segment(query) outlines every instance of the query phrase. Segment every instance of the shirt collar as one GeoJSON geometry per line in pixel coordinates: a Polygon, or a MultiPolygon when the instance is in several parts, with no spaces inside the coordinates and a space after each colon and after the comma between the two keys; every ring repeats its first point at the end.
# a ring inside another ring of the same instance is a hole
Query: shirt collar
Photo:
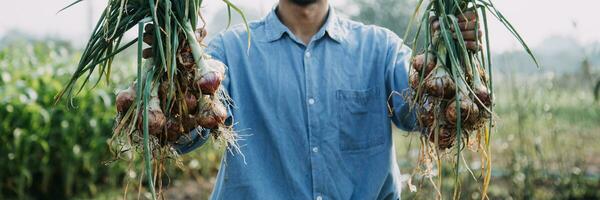
{"type": "MultiPolygon", "coordinates": [[[[264,19],[265,23],[266,31],[265,35],[268,42],[276,41],[282,37],[284,33],[291,35],[293,35],[291,31],[281,22],[276,13],[277,6],[274,6],[270,13],[264,19]]],[[[319,39],[326,35],[328,35],[332,39],[337,42],[342,42],[342,28],[341,30],[339,19],[332,6],[329,6],[327,18],[325,23],[315,35],[314,38],[319,39]]]]}

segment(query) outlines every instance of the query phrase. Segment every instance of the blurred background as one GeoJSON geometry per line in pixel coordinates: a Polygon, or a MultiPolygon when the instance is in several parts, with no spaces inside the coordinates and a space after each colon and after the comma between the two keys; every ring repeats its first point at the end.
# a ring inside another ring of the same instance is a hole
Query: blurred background
{"type": "MultiPolygon", "coordinates": [[[[101,0],[86,1],[60,13],[56,12],[71,2],[70,0],[22,0],[5,2],[0,11],[0,199],[106,199],[147,197],[148,193],[139,190],[139,163],[128,163],[114,160],[107,144],[112,134],[115,112],[113,105],[115,91],[125,88],[134,75],[133,71],[135,52],[134,47],[118,58],[114,63],[111,85],[103,82],[93,89],[87,87],[73,102],[76,108],[67,108],[66,101],[53,106],[53,97],[63,86],[74,70],[83,46],[107,1],[101,0]]],[[[493,171],[489,194],[492,199],[600,199],[600,106],[600,27],[598,23],[600,2],[592,0],[559,1],[555,0],[504,0],[495,2],[532,48],[543,67],[537,68],[507,31],[496,21],[490,25],[495,84],[497,121],[492,137],[493,171]]],[[[223,149],[211,143],[182,158],[179,166],[169,169],[166,199],[204,199],[210,194],[223,149]]],[[[415,5],[415,0],[330,0],[339,14],[369,24],[384,26],[403,36],[415,5]]],[[[403,173],[410,174],[415,167],[418,151],[418,134],[396,131],[395,138],[398,160],[403,173]]],[[[227,20],[226,8],[221,1],[205,1],[203,11],[210,37],[226,28],[227,20]]],[[[277,0],[231,1],[241,7],[250,19],[259,20],[272,9],[277,0]]],[[[414,177],[413,184],[420,186],[416,193],[403,190],[403,199],[431,199],[432,189],[427,180],[414,177]]],[[[478,183],[463,172],[463,199],[479,199],[478,183]]],[[[475,158],[466,162],[473,170],[482,166],[475,158]]],[[[242,21],[234,13],[234,24],[242,21]]]]}

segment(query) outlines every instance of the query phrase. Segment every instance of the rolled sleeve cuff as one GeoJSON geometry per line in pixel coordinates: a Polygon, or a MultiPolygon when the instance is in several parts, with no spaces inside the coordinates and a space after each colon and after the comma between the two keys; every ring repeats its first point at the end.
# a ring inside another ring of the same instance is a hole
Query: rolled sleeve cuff
{"type": "Polygon", "coordinates": [[[203,145],[208,139],[210,135],[210,130],[208,129],[199,128],[195,128],[186,136],[184,136],[180,137],[178,141],[175,143],[174,147],[178,154],[185,154],[190,152],[203,145]]]}

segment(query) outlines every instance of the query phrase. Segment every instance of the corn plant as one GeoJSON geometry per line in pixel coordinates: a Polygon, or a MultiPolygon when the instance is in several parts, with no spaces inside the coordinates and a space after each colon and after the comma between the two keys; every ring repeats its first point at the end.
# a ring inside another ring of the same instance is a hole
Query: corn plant
{"type": "MultiPolygon", "coordinates": [[[[112,158],[105,145],[110,136],[115,112],[111,109],[113,96],[111,89],[106,87],[99,87],[94,95],[86,90],[81,92],[76,111],[64,105],[53,106],[53,97],[61,88],[61,83],[69,79],[65,72],[74,62],[78,52],[66,42],[57,40],[39,41],[28,41],[21,38],[6,44],[0,51],[0,129],[0,176],[0,199],[35,199],[51,197],[61,199],[77,196],[97,195],[101,190],[118,186],[125,174],[126,164],[115,164],[110,167],[101,167],[103,162],[112,158]]],[[[121,77],[117,76],[113,78],[118,83],[121,77]]],[[[120,69],[118,74],[125,74],[120,69]]]]}

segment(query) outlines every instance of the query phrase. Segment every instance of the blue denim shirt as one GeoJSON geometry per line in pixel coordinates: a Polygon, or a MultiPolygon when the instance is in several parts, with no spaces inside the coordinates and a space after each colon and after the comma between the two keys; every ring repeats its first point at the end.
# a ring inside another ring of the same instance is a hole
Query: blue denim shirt
{"type": "MultiPolygon", "coordinates": [[[[216,36],[209,44],[208,51],[215,58],[229,66],[224,86],[235,103],[231,110],[234,120],[234,129],[246,137],[239,142],[244,155],[225,153],[211,199],[361,199],[396,199],[400,197],[401,185],[391,134],[391,122],[403,130],[414,130],[416,123],[415,117],[401,95],[392,95],[393,91],[402,92],[408,89],[407,71],[411,52],[394,33],[384,28],[359,23],[338,17],[331,8],[326,22],[306,46],[278,18],[275,9],[262,20],[250,23],[251,43],[248,50],[247,32],[244,26],[237,26],[216,36]]],[[[184,154],[203,144],[207,137],[205,132],[202,137],[195,137],[191,143],[177,149],[184,154]]]]}

